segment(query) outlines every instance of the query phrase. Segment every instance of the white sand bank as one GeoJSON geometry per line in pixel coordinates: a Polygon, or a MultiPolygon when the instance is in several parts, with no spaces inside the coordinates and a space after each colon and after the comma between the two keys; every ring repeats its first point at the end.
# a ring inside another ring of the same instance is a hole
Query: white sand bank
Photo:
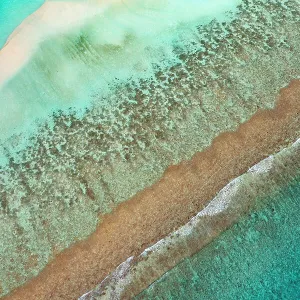
{"type": "Polygon", "coordinates": [[[0,87],[23,67],[30,58],[39,43],[51,35],[61,33],[82,25],[84,21],[104,11],[111,3],[116,2],[115,0],[107,0],[105,1],[69,2],[65,2],[55,1],[47,2],[39,9],[23,21],[21,25],[11,34],[3,48],[0,51],[0,87]]]}

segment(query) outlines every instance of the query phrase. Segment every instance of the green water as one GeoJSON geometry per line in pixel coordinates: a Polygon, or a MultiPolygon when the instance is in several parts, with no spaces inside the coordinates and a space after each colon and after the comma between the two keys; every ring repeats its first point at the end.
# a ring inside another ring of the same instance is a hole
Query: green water
{"type": "Polygon", "coordinates": [[[0,49],[4,45],[8,37],[19,24],[29,15],[39,8],[44,2],[44,0],[1,0],[0,3],[0,49]]]}
{"type": "Polygon", "coordinates": [[[272,195],[262,201],[267,205],[254,211],[213,242],[192,257],[183,261],[138,296],[137,299],[263,299],[300,299],[300,222],[299,217],[300,209],[299,205],[300,195],[300,176],[272,195]]]}

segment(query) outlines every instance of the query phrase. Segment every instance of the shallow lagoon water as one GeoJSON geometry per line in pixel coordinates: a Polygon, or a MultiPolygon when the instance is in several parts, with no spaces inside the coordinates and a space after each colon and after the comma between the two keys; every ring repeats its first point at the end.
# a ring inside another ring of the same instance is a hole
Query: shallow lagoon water
{"type": "Polygon", "coordinates": [[[8,37],[14,30],[17,26],[21,24],[24,19],[40,7],[44,2],[44,0],[1,0],[0,3],[0,49],[4,45],[8,37]]]}
{"type": "MultiPolygon", "coordinates": [[[[226,12],[235,10],[241,0],[222,1],[218,0],[210,1],[198,1],[190,0],[184,3],[180,1],[149,1],[131,0],[112,7],[105,11],[103,15],[98,15],[87,20],[84,26],[63,34],[57,31],[57,35],[41,43],[32,58],[17,75],[0,88],[0,106],[5,107],[5,111],[0,109],[0,142],[4,142],[13,135],[22,134],[23,139],[19,144],[19,148],[28,146],[26,138],[36,134],[40,125],[47,121],[51,128],[53,121],[53,114],[63,110],[67,115],[70,110],[81,118],[84,114],[85,110],[94,106],[113,105],[113,103],[95,102],[95,95],[103,98],[115,90],[116,85],[132,80],[150,79],[159,70],[178,64],[178,49],[191,52],[198,51],[197,47],[190,44],[190,39],[195,37],[197,31],[196,26],[200,24],[206,24],[215,18],[219,20],[226,20],[230,16],[226,12]]],[[[17,2],[18,6],[24,5],[24,10],[15,26],[30,10],[26,3],[17,2]]],[[[6,24],[3,38],[7,37],[6,32],[11,32],[11,27],[7,17],[2,23],[6,24]]],[[[7,9],[13,13],[17,11],[11,2],[7,9]]],[[[8,160],[0,159],[4,165],[8,160]]]]}

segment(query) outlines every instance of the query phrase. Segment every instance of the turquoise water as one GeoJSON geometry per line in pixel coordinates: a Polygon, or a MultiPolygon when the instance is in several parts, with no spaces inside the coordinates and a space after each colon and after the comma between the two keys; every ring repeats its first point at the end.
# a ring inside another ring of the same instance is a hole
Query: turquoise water
{"type": "Polygon", "coordinates": [[[4,45],[8,37],[19,24],[28,16],[40,7],[44,2],[44,0],[1,0],[0,3],[0,49],[4,45]]]}
{"type": "Polygon", "coordinates": [[[137,297],[137,299],[261,299],[300,299],[300,221],[299,217],[300,211],[299,203],[300,197],[300,176],[294,181],[263,201],[268,203],[265,207],[255,210],[209,245],[192,257],[185,260],[163,276],[137,297]]]}
{"type": "MultiPolygon", "coordinates": [[[[30,60],[20,72],[0,89],[0,107],[4,106],[5,110],[0,110],[0,144],[14,135],[22,134],[23,142],[18,143],[22,149],[29,144],[26,139],[38,132],[39,125],[52,122],[52,114],[61,110],[68,114],[71,110],[81,117],[85,110],[95,104],[95,94],[103,97],[112,92],[115,86],[133,79],[137,81],[154,76],[158,68],[166,68],[180,62],[177,54],[178,48],[193,52],[199,50],[199,45],[195,46],[189,42],[194,39],[197,32],[197,25],[207,23],[216,18],[221,21],[227,19],[227,11],[234,12],[241,0],[224,1],[220,0],[209,1],[205,0],[200,1],[190,0],[185,2],[179,1],[161,1],[153,0],[145,2],[141,0],[131,0],[123,4],[117,5],[89,20],[84,26],[77,28],[65,35],[58,34],[42,42],[30,60]]],[[[22,2],[12,2],[5,0],[1,5],[2,17],[0,24],[4,29],[1,33],[2,44],[11,32],[27,15],[35,10],[43,1],[39,0],[29,1],[29,4],[22,2]]],[[[6,164],[7,160],[0,150],[0,164],[6,164]]],[[[97,106],[101,107],[109,103],[98,101],[97,106]]]]}
{"type": "MultiPolygon", "coordinates": [[[[186,66],[196,68],[194,72],[183,72],[184,80],[176,81],[182,71],[181,67],[169,73],[176,83],[162,83],[167,86],[161,89],[159,80],[153,87],[147,82],[147,97],[132,93],[131,86],[123,92],[119,85],[117,92],[109,98],[103,97],[105,86],[113,92],[112,85],[107,84],[118,74],[118,80],[128,79],[127,74],[141,77],[146,73],[143,63],[160,63],[160,58],[169,58],[171,63],[179,57],[179,53],[169,51],[179,44],[188,54],[199,49],[203,44],[190,42],[190,38],[183,39],[177,32],[154,36],[152,40],[140,35],[139,31],[118,47],[109,46],[103,48],[102,32],[94,36],[96,19],[78,32],[51,39],[42,45],[32,60],[0,93],[0,97],[7,109],[0,114],[1,135],[15,128],[24,131],[32,127],[26,125],[39,117],[46,117],[51,111],[75,106],[76,102],[85,104],[95,101],[95,109],[80,122],[68,116],[55,117],[56,123],[43,135],[39,136],[35,146],[24,153],[20,140],[24,138],[24,133],[18,138],[12,138],[11,148],[5,147],[4,159],[13,157],[1,179],[3,209],[1,213],[2,251],[6,256],[1,262],[1,281],[3,293],[7,293],[38,273],[51,258],[53,249],[61,251],[77,240],[84,238],[93,231],[98,220],[98,212],[107,212],[109,205],[124,201],[146,186],[150,185],[160,176],[167,165],[186,157],[187,150],[193,153],[200,150],[222,131],[235,128],[239,122],[246,120],[259,107],[270,107],[274,100],[273,93],[277,94],[277,88],[290,80],[286,76],[292,68],[298,75],[297,39],[291,57],[284,47],[284,58],[277,59],[281,52],[275,48],[261,59],[260,40],[250,49],[256,55],[240,62],[241,57],[221,50],[210,56],[211,67],[201,71],[197,67],[199,60],[193,60],[186,66]],[[225,65],[234,71],[221,73],[217,83],[228,81],[235,85],[228,85],[222,89],[234,97],[225,97],[220,110],[216,109],[217,103],[212,86],[204,90],[205,82],[197,85],[199,79],[208,76],[215,79],[216,66],[225,65]],[[181,122],[181,115],[189,114],[188,105],[197,101],[201,93],[204,99],[202,103],[207,112],[198,109],[194,116],[181,122]],[[131,149],[136,164],[118,162],[115,153],[124,153],[123,149],[131,149]],[[32,254],[38,256],[38,266],[26,270],[27,257],[32,254]],[[119,104],[115,106],[110,105],[102,116],[102,102],[119,104]],[[113,162],[111,170],[107,171],[103,156],[113,162]],[[183,104],[173,115],[172,106],[176,105],[175,100],[183,104]],[[95,199],[89,199],[86,185],[95,193],[95,199]],[[258,61],[264,72],[260,72],[254,61],[258,61]],[[276,71],[273,65],[269,68],[269,61],[276,61],[276,71]],[[243,69],[237,67],[235,60],[244,65],[243,69]],[[18,250],[25,245],[28,252],[18,250]],[[44,215],[49,225],[44,225],[44,215]],[[189,48],[184,43],[195,45],[189,48]],[[99,170],[104,170],[99,178],[99,170]]],[[[286,27],[288,14],[284,12],[285,24],[270,22],[277,41],[277,32],[283,32],[293,42],[291,31],[286,27]]],[[[125,37],[135,28],[140,28],[141,23],[137,22],[124,32],[125,37]]],[[[248,34],[243,31],[231,40],[235,43],[248,34]]],[[[124,12],[123,24],[132,20],[132,15],[124,12]]],[[[101,21],[105,24],[114,23],[115,18],[101,21]]],[[[183,26],[182,32],[198,33],[183,26]]],[[[249,41],[243,40],[243,47],[249,50],[249,41]]],[[[257,24],[258,28],[270,28],[264,24],[257,24]]],[[[241,29],[237,26],[238,30],[231,31],[240,33],[241,29]]]]}

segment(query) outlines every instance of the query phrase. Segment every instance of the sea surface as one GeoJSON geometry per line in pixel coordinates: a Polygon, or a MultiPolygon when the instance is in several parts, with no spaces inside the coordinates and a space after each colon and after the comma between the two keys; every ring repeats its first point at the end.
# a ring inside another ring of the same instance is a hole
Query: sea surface
{"type": "MultiPolygon", "coordinates": [[[[300,75],[300,61],[299,57],[300,39],[298,32],[300,17],[298,1],[266,1],[260,0],[242,1],[144,1],[131,1],[132,6],[125,6],[110,10],[107,15],[92,19],[79,29],[52,37],[42,43],[26,66],[0,89],[0,267],[1,295],[5,295],[38,274],[56,254],[71,246],[74,242],[87,238],[97,227],[100,215],[111,212],[114,207],[160,179],[167,167],[191,158],[194,153],[204,150],[222,132],[235,130],[259,110],[273,108],[280,89],[300,75]],[[227,10],[235,11],[237,5],[243,1],[243,7],[236,13],[226,14],[227,10]],[[35,258],[35,264],[26,269],[29,257],[35,258]]],[[[284,249],[280,245],[292,246],[297,237],[297,199],[293,191],[297,185],[294,180],[292,185],[284,187],[281,193],[269,197],[276,205],[276,217],[267,213],[273,210],[266,206],[228,231],[218,240],[203,250],[206,255],[200,254],[203,268],[196,265],[198,254],[189,259],[188,272],[186,267],[169,282],[180,265],[168,273],[139,297],[164,299],[169,297],[186,299],[186,295],[197,299],[195,286],[202,286],[203,295],[222,295],[218,285],[226,292],[226,283],[231,277],[239,281],[235,288],[253,280],[255,287],[260,273],[254,267],[239,280],[239,270],[247,270],[245,254],[250,249],[257,249],[257,259],[267,258],[255,266],[274,271],[264,274],[267,284],[277,291],[274,286],[278,277],[289,278],[291,273],[284,273],[276,264],[280,258],[287,270],[293,258],[291,249],[284,249]],[[212,254],[219,249],[218,260],[212,259],[212,254]],[[265,247],[275,249],[267,256],[265,247]],[[256,223],[265,228],[256,231],[256,223]],[[293,236],[288,234],[289,228],[293,228],[293,236]],[[171,283],[174,290],[166,290],[171,283]],[[271,255],[277,256],[269,262],[271,255]]],[[[0,5],[0,44],[4,42],[18,24],[41,5],[43,1],[2,1],[0,5]]],[[[292,295],[300,291],[293,287],[292,295]]]]}
{"type": "Polygon", "coordinates": [[[300,299],[300,221],[299,217],[300,211],[300,174],[280,188],[275,187],[273,192],[267,197],[257,200],[262,202],[261,206],[245,216],[236,224],[207,246],[192,257],[186,259],[164,275],[135,299],[206,299],[246,299],[300,299]]]}

